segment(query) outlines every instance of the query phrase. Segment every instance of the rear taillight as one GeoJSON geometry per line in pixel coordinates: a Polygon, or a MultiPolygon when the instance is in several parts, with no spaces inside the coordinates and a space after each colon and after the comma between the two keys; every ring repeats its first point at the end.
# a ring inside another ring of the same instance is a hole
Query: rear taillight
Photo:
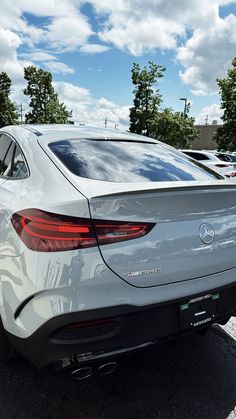
{"type": "Polygon", "coordinates": [[[125,222],[93,220],[56,214],[51,213],[36,209],[26,209],[12,215],[11,221],[16,232],[27,247],[32,250],[42,252],[52,252],[62,251],[85,248],[111,243],[138,238],[148,233],[153,228],[154,224],[125,222]]]}
{"type": "Polygon", "coordinates": [[[133,239],[141,237],[145,235],[153,228],[154,224],[146,223],[119,222],[113,221],[104,221],[96,220],[94,221],[96,233],[99,244],[104,244],[113,243],[121,241],[133,239]]]}
{"type": "Polygon", "coordinates": [[[94,246],[97,244],[93,227],[89,219],[81,219],[73,217],[51,213],[35,209],[26,209],[14,214],[13,215],[11,220],[14,227],[20,238],[29,249],[42,252],[73,250],[74,249],[89,247],[94,246]]]}

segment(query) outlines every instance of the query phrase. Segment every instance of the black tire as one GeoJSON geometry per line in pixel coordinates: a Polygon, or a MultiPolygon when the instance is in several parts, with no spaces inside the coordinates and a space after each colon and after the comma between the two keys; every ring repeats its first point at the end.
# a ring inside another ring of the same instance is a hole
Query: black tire
{"type": "Polygon", "coordinates": [[[1,318],[0,319],[0,361],[6,361],[10,359],[14,356],[15,352],[14,348],[11,345],[7,337],[7,335],[3,326],[1,318]]]}

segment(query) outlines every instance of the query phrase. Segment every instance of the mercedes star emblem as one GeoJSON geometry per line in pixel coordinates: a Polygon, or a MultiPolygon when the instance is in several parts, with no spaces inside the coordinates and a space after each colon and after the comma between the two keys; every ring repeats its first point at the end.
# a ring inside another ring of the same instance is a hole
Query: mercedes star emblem
{"type": "Polygon", "coordinates": [[[205,223],[201,225],[199,230],[200,234],[200,239],[201,239],[203,243],[208,244],[212,243],[213,240],[215,236],[215,232],[211,225],[207,223],[205,223]]]}

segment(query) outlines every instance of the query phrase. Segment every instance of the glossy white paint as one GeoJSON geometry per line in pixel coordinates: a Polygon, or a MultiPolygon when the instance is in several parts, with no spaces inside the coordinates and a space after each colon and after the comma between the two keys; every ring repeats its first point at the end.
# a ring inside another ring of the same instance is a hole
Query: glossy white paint
{"type": "MultiPolygon", "coordinates": [[[[236,235],[236,187],[229,180],[195,181],[186,182],[134,183],[117,184],[80,178],[74,175],[50,152],[47,144],[54,140],[73,138],[77,136],[95,138],[107,135],[112,138],[131,138],[139,141],[141,137],[115,132],[93,130],[77,127],[38,127],[44,133],[39,137],[24,127],[17,126],[0,130],[13,136],[21,147],[29,167],[29,176],[22,180],[0,180],[0,208],[1,212],[0,269],[1,286],[0,293],[1,314],[5,328],[11,333],[23,338],[29,336],[49,319],[59,315],[74,312],[127,304],[141,307],[190,295],[235,282],[236,271],[232,255],[235,251],[236,235]],[[54,253],[38,253],[27,249],[19,238],[11,225],[10,218],[13,213],[25,208],[36,208],[60,214],[89,218],[91,213],[94,218],[133,221],[145,221],[158,223],[149,236],[128,242],[80,250],[54,253]],[[204,247],[197,235],[200,224],[211,219],[218,235],[218,239],[212,247],[204,247]],[[134,270],[143,269],[144,264],[148,268],[161,268],[160,279],[150,275],[143,279],[132,278],[132,287],[128,282],[128,273],[134,270]],[[169,263],[174,252],[171,240],[179,237],[179,246],[172,258],[174,264],[169,263]],[[191,266],[187,276],[183,276],[183,267],[187,260],[191,266]],[[166,233],[164,225],[175,222],[166,233]],[[181,235],[178,229],[178,220],[182,226],[181,235]],[[187,246],[189,259],[184,259],[187,246]],[[163,237],[168,241],[165,249],[163,237]],[[215,262],[217,269],[211,269],[215,262]],[[193,234],[190,228],[195,228],[193,234]],[[27,304],[21,305],[28,299],[27,304]],[[199,263],[197,258],[202,258],[199,263]]],[[[169,146],[163,145],[163,148],[173,150],[169,146]]]]}

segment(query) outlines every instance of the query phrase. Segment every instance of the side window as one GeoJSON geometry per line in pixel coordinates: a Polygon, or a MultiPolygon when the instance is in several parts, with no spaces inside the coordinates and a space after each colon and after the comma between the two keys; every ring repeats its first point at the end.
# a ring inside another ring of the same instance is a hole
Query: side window
{"type": "Polygon", "coordinates": [[[16,145],[15,150],[13,163],[12,167],[11,176],[14,178],[23,178],[27,176],[28,170],[27,172],[27,167],[21,152],[20,148],[16,145]]]}
{"type": "Polygon", "coordinates": [[[0,138],[0,176],[11,178],[23,178],[27,176],[28,172],[27,166],[21,151],[19,147],[11,138],[4,134],[0,138]]]}
{"type": "Polygon", "coordinates": [[[5,160],[10,149],[12,145],[12,141],[11,138],[10,138],[5,135],[1,135],[0,140],[0,175],[1,177],[4,173],[7,167],[7,165],[5,162],[5,160]]]}

